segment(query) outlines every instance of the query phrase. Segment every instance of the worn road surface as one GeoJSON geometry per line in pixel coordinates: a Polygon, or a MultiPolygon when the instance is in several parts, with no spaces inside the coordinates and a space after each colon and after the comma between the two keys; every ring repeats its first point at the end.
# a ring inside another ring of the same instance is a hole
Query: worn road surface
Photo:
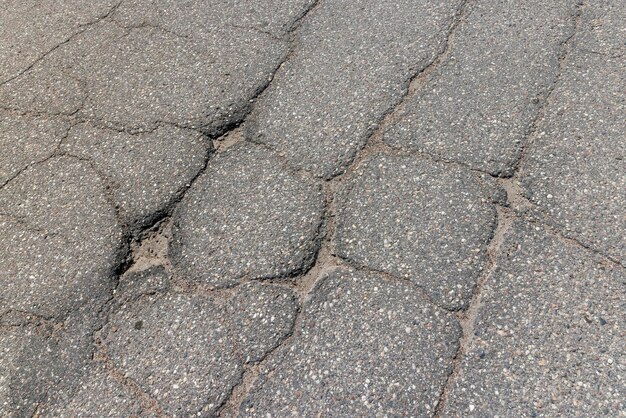
{"type": "Polygon", "coordinates": [[[626,3],[622,0],[0,0],[0,417],[626,417],[626,3]]]}

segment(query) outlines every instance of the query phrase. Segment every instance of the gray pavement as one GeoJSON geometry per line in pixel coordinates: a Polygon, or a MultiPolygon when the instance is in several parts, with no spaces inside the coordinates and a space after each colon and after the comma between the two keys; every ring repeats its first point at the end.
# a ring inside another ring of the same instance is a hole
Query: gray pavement
{"type": "Polygon", "coordinates": [[[623,325],[626,319],[626,303],[623,289],[625,277],[621,269],[603,265],[601,261],[577,247],[546,234],[542,227],[516,220],[505,234],[494,272],[481,290],[480,308],[474,321],[472,334],[448,399],[445,415],[456,416],[617,416],[625,409],[626,389],[623,379],[623,366],[626,359],[623,342],[626,337],[623,325]],[[529,265],[534,273],[528,275],[529,265]]]}
{"type": "Polygon", "coordinates": [[[274,0],[30,1],[5,1],[0,8],[0,416],[5,417],[362,417],[626,417],[626,14],[624,1],[452,0],[429,2],[354,0],[274,0]]]}
{"type": "Polygon", "coordinates": [[[562,0],[549,2],[492,0],[470,3],[466,14],[460,21],[444,60],[425,76],[418,92],[407,102],[396,123],[391,124],[384,134],[385,141],[393,147],[416,149],[445,160],[454,161],[497,175],[511,175],[514,169],[534,120],[559,75],[559,59],[563,53],[561,46],[574,30],[573,14],[577,12],[576,1],[562,0]]]}
{"type": "Polygon", "coordinates": [[[476,174],[462,168],[408,156],[390,156],[376,155],[363,161],[355,171],[348,176],[337,194],[337,218],[336,239],[337,255],[352,264],[363,266],[409,280],[417,284],[439,304],[450,309],[457,309],[467,304],[487,259],[487,246],[496,226],[496,208],[487,187],[481,187],[476,174]],[[433,253],[433,246],[439,250],[433,253]]]}

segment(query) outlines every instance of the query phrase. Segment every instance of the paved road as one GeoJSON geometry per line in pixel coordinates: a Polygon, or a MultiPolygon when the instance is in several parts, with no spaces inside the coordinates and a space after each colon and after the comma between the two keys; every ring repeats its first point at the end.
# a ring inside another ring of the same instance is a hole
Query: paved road
{"type": "Polygon", "coordinates": [[[418,416],[459,417],[626,417],[626,4],[621,0],[442,0],[438,1],[312,0],[141,0],[64,1],[6,0],[0,10],[0,417],[239,416],[243,417],[418,416]]]}

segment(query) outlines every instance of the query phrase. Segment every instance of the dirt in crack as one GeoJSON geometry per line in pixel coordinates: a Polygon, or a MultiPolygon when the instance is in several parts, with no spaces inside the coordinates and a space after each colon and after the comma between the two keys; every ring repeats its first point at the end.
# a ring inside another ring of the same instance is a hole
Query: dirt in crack
{"type": "Polygon", "coordinates": [[[152,267],[159,266],[169,267],[168,252],[168,247],[172,232],[171,223],[171,219],[166,218],[149,230],[145,232],[139,241],[131,243],[131,256],[132,258],[131,265],[126,273],[138,272],[146,270],[152,267]]]}

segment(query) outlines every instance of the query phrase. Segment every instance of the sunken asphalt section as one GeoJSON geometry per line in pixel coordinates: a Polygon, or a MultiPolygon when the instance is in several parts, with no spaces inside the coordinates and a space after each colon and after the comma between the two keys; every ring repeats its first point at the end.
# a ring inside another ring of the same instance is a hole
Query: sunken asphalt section
{"type": "Polygon", "coordinates": [[[185,417],[190,416],[293,417],[420,416],[457,417],[626,417],[626,5],[622,0],[447,0],[433,1],[315,0],[201,1],[165,0],[39,1],[3,1],[0,10],[0,417],[185,417]]]}

